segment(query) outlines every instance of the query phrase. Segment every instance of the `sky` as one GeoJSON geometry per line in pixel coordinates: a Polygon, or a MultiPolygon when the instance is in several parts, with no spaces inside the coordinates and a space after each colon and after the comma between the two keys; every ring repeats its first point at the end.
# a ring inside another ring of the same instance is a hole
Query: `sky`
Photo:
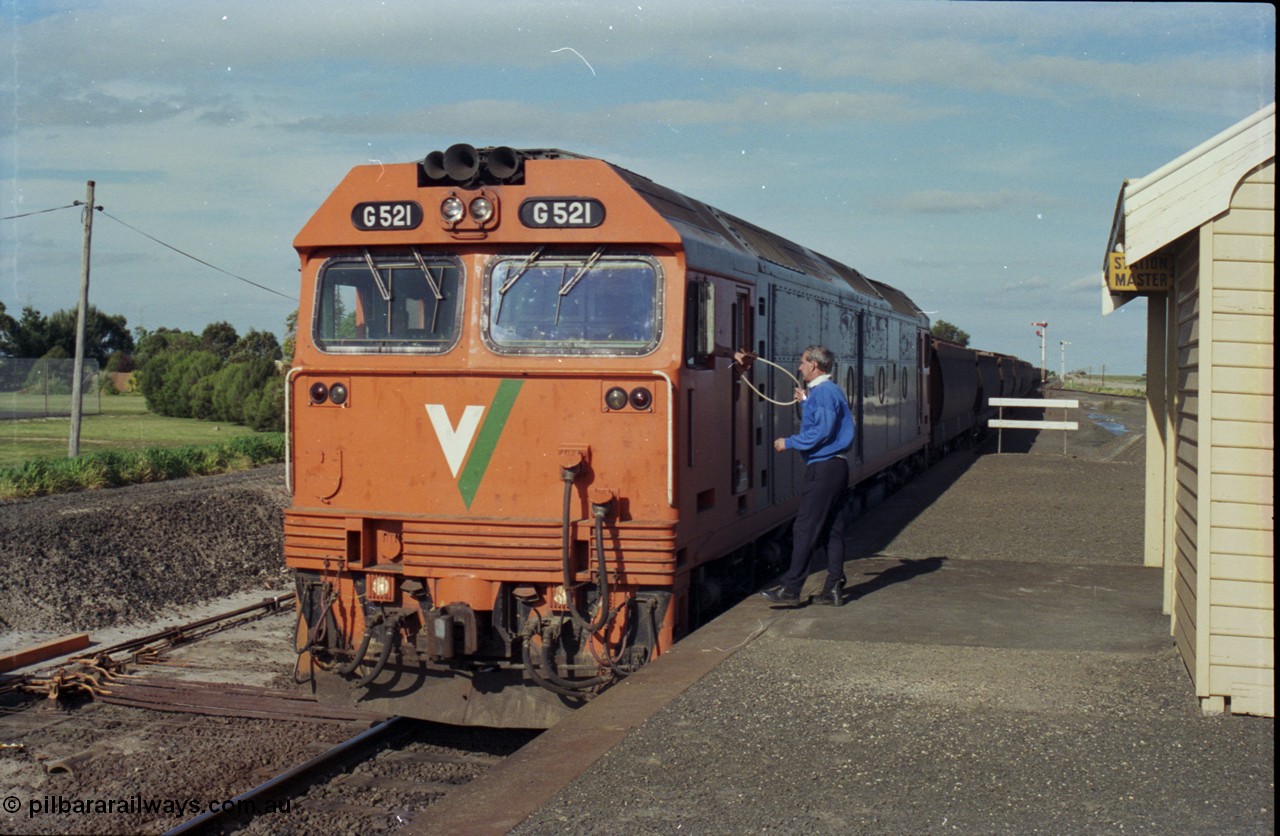
{"type": "Polygon", "coordinates": [[[488,0],[482,3],[438,0],[207,0],[0,0],[0,297],[12,317],[28,305],[45,314],[77,305],[83,246],[81,209],[89,179],[96,182],[90,302],[134,327],[201,330],[214,321],[284,335],[286,316],[296,308],[299,274],[292,238],[352,166],[415,160],[456,143],[563,149],[608,160],[830,256],[907,293],[921,309],[970,333],[971,345],[1040,361],[1041,341],[1032,322],[1047,321],[1046,366],[1141,374],[1146,317],[1142,300],[1102,317],[1099,274],[1122,181],[1143,176],[1274,101],[1276,17],[1270,3],[853,2],[797,0],[488,0]]]}

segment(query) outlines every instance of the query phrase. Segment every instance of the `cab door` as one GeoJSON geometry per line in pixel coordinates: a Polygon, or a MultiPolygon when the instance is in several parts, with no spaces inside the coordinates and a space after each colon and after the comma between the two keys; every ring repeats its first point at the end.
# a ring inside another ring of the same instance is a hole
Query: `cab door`
{"type": "MultiPolygon", "coordinates": [[[[730,388],[730,403],[731,465],[730,482],[732,494],[738,496],[745,494],[753,487],[753,454],[755,435],[753,399],[749,390],[738,382],[738,371],[734,368],[734,383],[730,388]]],[[[725,290],[732,301],[729,306],[731,350],[745,349],[750,351],[754,343],[752,293],[751,288],[729,283],[725,290]]]]}

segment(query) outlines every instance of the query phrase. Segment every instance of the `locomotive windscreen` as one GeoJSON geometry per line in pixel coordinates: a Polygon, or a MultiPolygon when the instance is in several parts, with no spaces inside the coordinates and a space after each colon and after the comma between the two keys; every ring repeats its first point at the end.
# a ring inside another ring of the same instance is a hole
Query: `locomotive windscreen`
{"type": "Polygon", "coordinates": [[[330,260],[321,271],[313,333],[317,347],[329,353],[441,353],[452,347],[457,339],[460,321],[461,268],[456,259],[381,256],[376,260],[370,256],[330,260]]]}
{"type": "Polygon", "coordinates": [[[632,256],[605,256],[599,251],[591,255],[537,257],[539,253],[494,259],[488,278],[488,342],[500,353],[580,353],[645,354],[657,346],[659,338],[661,287],[659,266],[650,259],[632,256]]]}

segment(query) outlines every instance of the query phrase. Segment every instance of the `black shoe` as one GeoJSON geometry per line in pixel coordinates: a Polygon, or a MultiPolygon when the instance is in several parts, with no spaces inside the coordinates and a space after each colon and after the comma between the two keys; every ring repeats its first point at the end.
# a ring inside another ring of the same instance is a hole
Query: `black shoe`
{"type": "Polygon", "coordinates": [[[823,591],[812,596],[812,603],[818,605],[823,605],[839,607],[843,605],[843,592],[845,583],[842,578],[832,589],[823,591]]]}
{"type": "Polygon", "coordinates": [[[772,604],[790,607],[797,607],[800,603],[799,594],[789,590],[782,586],[766,589],[760,593],[772,604]]]}

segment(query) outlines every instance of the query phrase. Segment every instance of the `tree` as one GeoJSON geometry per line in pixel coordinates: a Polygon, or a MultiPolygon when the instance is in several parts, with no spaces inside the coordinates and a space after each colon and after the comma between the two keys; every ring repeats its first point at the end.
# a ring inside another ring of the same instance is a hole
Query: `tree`
{"type": "Polygon", "coordinates": [[[282,353],[278,339],[273,333],[250,329],[250,331],[240,338],[232,349],[228,358],[229,362],[235,363],[257,358],[267,359],[273,361],[281,359],[282,353]]]}
{"type": "Polygon", "coordinates": [[[936,339],[956,343],[962,346],[967,346],[970,339],[970,334],[962,330],[956,326],[944,320],[940,319],[933,324],[931,331],[931,335],[936,339]]]}
{"type": "MultiPolygon", "coordinates": [[[[46,317],[30,306],[24,308],[20,319],[15,320],[5,312],[4,304],[0,302],[0,355],[25,358],[47,357],[52,349],[59,348],[68,357],[74,357],[76,348],[78,311],[74,309],[60,310],[46,317]]],[[[112,356],[120,352],[128,353],[134,351],[134,341],[123,316],[106,314],[91,305],[87,310],[85,330],[85,357],[97,361],[100,367],[105,367],[112,356]]]]}
{"type": "Polygon", "coordinates": [[[246,424],[245,409],[250,396],[265,385],[267,381],[277,376],[274,360],[258,357],[241,362],[227,364],[214,376],[212,397],[213,415],[220,420],[246,424]]]}
{"type": "Polygon", "coordinates": [[[169,351],[189,351],[198,350],[201,346],[200,338],[191,332],[161,327],[153,332],[140,327],[136,329],[136,350],[135,363],[138,369],[143,369],[151,359],[169,351]]]}
{"type": "Polygon", "coordinates": [[[207,325],[201,335],[201,341],[204,349],[212,352],[225,361],[230,357],[234,348],[239,340],[239,336],[233,326],[226,322],[218,322],[207,325]]]}
{"type": "Polygon", "coordinates": [[[299,314],[296,310],[287,315],[286,322],[285,339],[282,347],[282,360],[291,367],[296,348],[299,314]]]}
{"type": "Polygon", "coordinates": [[[191,332],[161,328],[154,332],[138,329],[136,361],[136,382],[151,411],[164,415],[243,423],[257,430],[281,429],[283,425],[283,379],[278,369],[280,347],[273,333],[252,331],[228,344],[235,330],[225,323],[215,323],[205,328],[201,338],[191,332]]]}
{"type": "Polygon", "coordinates": [[[0,352],[7,356],[22,358],[38,358],[44,356],[51,347],[48,337],[48,324],[46,318],[33,308],[29,306],[23,308],[20,319],[15,319],[0,311],[0,352]]]}
{"type": "Polygon", "coordinates": [[[246,399],[244,405],[244,423],[256,431],[262,432],[271,431],[279,432],[284,430],[283,412],[284,408],[284,378],[278,374],[267,380],[263,387],[250,394],[246,399]]]}
{"type": "Polygon", "coordinates": [[[8,347],[12,341],[14,332],[18,325],[17,321],[7,314],[6,307],[1,299],[0,301],[0,356],[13,356],[9,353],[8,347]]]}
{"type": "MultiPolygon", "coordinates": [[[[129,331],[125,317],[118,315],[106,315],[90,304],[86,316],[84,357],[96,360],[100,367],[106,365],[110,356],[117,352],[131,352],[134,348],[133,338],[129,331]]],[[[75,353],[78,312],[72,308],[55,312],[48,317],[46,333],[50,346],[60,346],[72,357],[75,353]]]]}

